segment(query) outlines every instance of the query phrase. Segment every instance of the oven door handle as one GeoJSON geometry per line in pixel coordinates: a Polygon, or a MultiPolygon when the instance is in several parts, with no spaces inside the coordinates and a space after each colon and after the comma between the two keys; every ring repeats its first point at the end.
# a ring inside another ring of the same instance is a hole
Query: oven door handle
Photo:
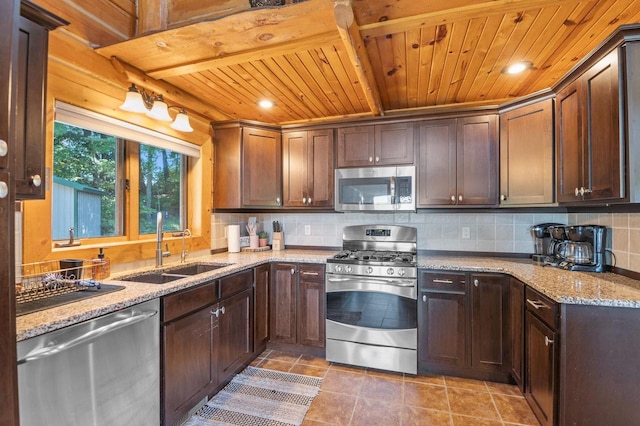
{"type": "Polygon", "coordinates": [[[399,287],[414,287],[416,283],[400,280],[390,280],[378,279],[362,278],[346,277],[342,278],[336,277],[329,277],[326,281],[333,282],[346,282],[350,281],[363,282],[369,284],[391,285],[399,287]]]}

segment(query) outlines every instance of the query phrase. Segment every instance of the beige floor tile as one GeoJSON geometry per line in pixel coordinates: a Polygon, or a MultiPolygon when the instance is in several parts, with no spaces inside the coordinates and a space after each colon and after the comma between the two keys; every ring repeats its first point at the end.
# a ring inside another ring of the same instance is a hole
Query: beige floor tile
{"type": "Polygon", "coordinates": [[[362,367],[345,365],[343,364],[334,363],[330,363],[330,369],[334,370],[347,371],[357,371],[361,372],[366,373],[367,369],[362,367]]]}
{"type": "Polygon", "coordinates": [[[492,420],[474,417],[463,416],[453,414],[453,425],[456,426],[498,426],[504,424],[497,420],[492,420]]]}
{"type": "Polygon", "coordinates": [[[358,398],[350,426],[389,426],[401,424],[402,406],[398,404],[389,403],[377,400],[371,400],[362,398],[358,398]]]}
{"type": "Polygon", "coordinates": [[[452,413],[494,420],[501,420],[495,408],[490,394],[487,392],[458,388],[447,387],[447,392],[452,413]]]}
{"type": "Polygon", "coordinates": [[[405,382],[413,382],[431,384],[439,385],[444,386],[445,384],[445,380],[443,375],[425,374],[421,374],[416,376],[412,375],[405,375],[405,382]]]}
{"type": "Polygon", "coordinates": [[[405,382],[404,387],[404,405],[430,409],[434,409],[444,411],[449,411],[449,405],[446,388],[442,386],[410,382],[405,382]]]}
{"type": "Polygon", "coordinates": [[[402,404],[403,386],[402,380],[393,379],[375,376],[365,375],[360,392],[360,397],[368,399],[378,400],[391,403],[402,404]]]}
{"type": "Polygon", "coordinates": [[[483,391],[488,392],[488,389],[484,381],[456,377],[450,376],[445,376],[445,380],[446,386],[483,391]]]}
{"type": "Polygon", "coordinates": [[[275,370],[285,372],[289,372],[293,365],[293,363],[269,359],[265,359],[260,365],[260,368],[275,370]]]}
{"type": "Polygon", "coordinates": [[[367,369],[366,373],[368,376],[386,378],[388,379],[403,380],[404,376],[404,374],[402,373],[385,371],[381,370],[371,369],[367,369]]]}
{"type": "Polygon", "coordinates": [[[318,367],[322,367],[329,368],[330,364],[330,362],[326,361],[324,358],[316,357],[308,355],[301,355],[297,362],[299,364],[310,365],[318,367]]]}
{"type": "Polygon", "coordinates": [[[513,385],[504,383],[500,383],[490,382],[485,382],[487,387],[491,393],[498,394],[523,397],[522,393],[517,385],[513,385]]]}
{"type": "Polygon", "coordinates": [[[336,393],[321,391],[314,399],[306,415],[305,419],[345,426],[349,425],[356,403],[356,397],[354,396],[336,393]]]}
{"type": "Polygon", "coordinates": [[[321,390],[340,393],[343,393],[356,396],[359,394],[365,374],[365,371],[346,371],[330,369],[326,374],[321,385],[321,390]]]}
{"type": "Polygon", "coordinates": [[[538,425],[538,422],[525,399],[521,397],[493,394],[493,398],[503,421],[508,422],[527,425],[538,425]]]}
{"type": "Polygon", "coordinates": [[[325,367],[319,367],[308,365],[303,365],[298,363],[293,365],[289,371],[291,373],[300,374],[309,376],[323,378],[326,374],[329,368],[325,367]]]}
{"type": "Polygon", "coordinates": [[[269,353],[267,357],[268,359],[286,362],[295,363],[300,357],[300,355],[287,352],[280,351],[276,351],[274,350],[269,353]]]}
{"type": "Polygon", "coordinates": [[[445,426],[451,424],[451,414],[447,411],[438,411],[415,407],[410,407],[404,406],[402,414],[402,426],[445,426]]]}

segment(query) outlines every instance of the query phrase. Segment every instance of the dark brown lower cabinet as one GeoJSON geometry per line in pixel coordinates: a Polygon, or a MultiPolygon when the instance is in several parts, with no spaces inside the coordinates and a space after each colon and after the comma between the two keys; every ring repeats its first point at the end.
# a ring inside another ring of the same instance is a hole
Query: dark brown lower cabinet
{"type": "Polygon", "coordinates": [[[162,399],[162,424],[172,425],[179,421],[194,406],[207,395],[218,383],[215,352],[217,339],[212,311],[218,298],[217,281],[162,298],[162,355],[161,359],[162,369],[161,395],[162,399]]]}
{"type": "Polygon", "coordinates": [[[525,396],[535,414],[542,426],[549,426],[554,425],[556,416],[555,411],[556,404],[558,361],[558,333],[547,326],[531,312],[526,313],[526,357],[527,371],[525,391],[525,396]]]}
{"type": "Polygon", "coordinates": [[[253,306],[252,289],[248,288],[240,293],[221,301],[216,307],[218,311],[217,337],[214,343],[217,347],[218,382],[222,384],[227,382],[250,361],[253,354],[253,306]]]}
{"type": "Polygon", "coordinates": [[[321,264],[273,263],[271,267],[271,290],[270,305],[271,309],[270,342],[275,344],[294,345],[298,346],[297,350],[303,350],[302,347],[321,349],[325,348],[325,296],[324,281],[325,266],[321,264]]]}
{"type": "Polygon", "coordinates": [[[270,278],[270,264],[265,264],[254,268],[254,354],[259,354],[265,349],[269,339],[269,317],[270,313],[269,304],[270,278]]]}
{"type": "Polygon", "coordinates": [[[510,380],[511,361],[510,357],[509,298],[509,282],[506,276],[499,274],[474,274],[461,272],[439,271],[421,271],[420,276],[419,334],[418,345],[419,371],[427,373],[448,374],[480,379],[506,382],[510,380]]]}

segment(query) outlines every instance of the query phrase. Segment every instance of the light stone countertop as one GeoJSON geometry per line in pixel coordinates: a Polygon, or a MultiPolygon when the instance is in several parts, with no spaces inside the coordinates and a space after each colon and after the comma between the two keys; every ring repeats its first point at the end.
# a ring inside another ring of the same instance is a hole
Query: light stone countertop
{"type": "MultiPolygon", "coordinates": [[[[16,318],[17,341],[23,340],[116,311],[140,303],[200,284],[204,282],[273,261],[290,262],[323,263],[336,251],[304,250],[285,250],[279,251],[223,253],[191,259],[190,263],[218,263],[230,265],[209,272],[163,284],[150,284],[121,281],[117,279],[154,269],[148,268],[115,274],[103,283],[125,285],[126,289],[22,316],[16,318]]],[[[587,273],[562,270],[534,265],[528,259],[519,259],[464,256],[428,256],[419,255],[417,267],[431,269],[505,273],[513,276],[560,303],[619,307],[640,308],[640,281],[609,273],[587,273]]],[[[168,264],[164,267],[177,266],[168,264]]]]}

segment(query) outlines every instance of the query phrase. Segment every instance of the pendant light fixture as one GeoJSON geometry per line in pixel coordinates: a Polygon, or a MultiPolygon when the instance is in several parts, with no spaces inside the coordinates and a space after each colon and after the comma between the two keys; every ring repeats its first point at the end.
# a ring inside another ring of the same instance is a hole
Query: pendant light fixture
{"type": "Polygon", "coordinates": [[[193,128],[191,127],[187,113],[185,109],[181,107],[168,105],[161,94],[157,95],[149,94],[143,89],[139,89],[132,83],[126,95],[125,100],[119,109],[131,112],[140,113],[146,113],[147,116],[162,121],[169,122],[173,121],[169,126],[175,130],[186,132],[192,132],[193,128]],[[169,114],[169,108],[177,108],[179,111],[174,121],[169,114]]]}

